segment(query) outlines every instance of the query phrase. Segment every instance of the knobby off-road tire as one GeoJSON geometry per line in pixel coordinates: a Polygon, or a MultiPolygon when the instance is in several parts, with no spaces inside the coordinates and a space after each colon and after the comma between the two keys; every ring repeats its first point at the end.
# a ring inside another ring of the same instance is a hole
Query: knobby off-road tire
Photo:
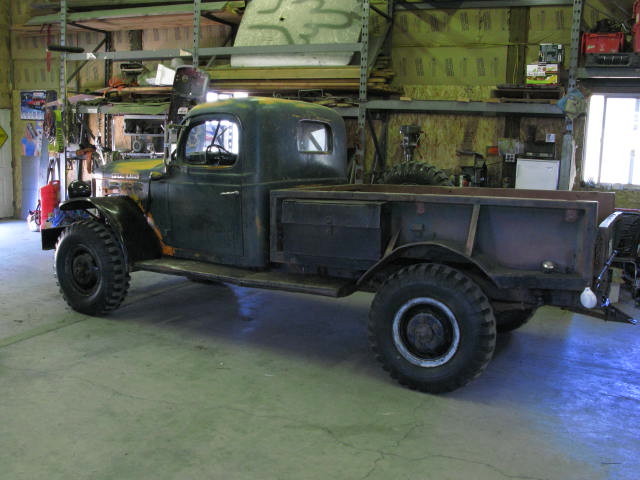
{"type": "Polygon", "coordinates": [[[496,320],[496,326],[497,332],[502,333],[510,332],[519,328],[528,322],[534,315],[536,311],[535,307],[526,309],[502,311],[495,314],[496,320]]]}
{"type": "Polygon", "coordinates": [[[492,357],[495,348],[496,326],[492,308],[487,298],[478,286],[461,272],[446,266],[437,264],[419,264],[403,268],[388,278],[376,295],[370,311],[369,330],[369,339],[377,358],[394,379],[409,388],[431,393],[449,392],[463,386],[483,372],[492,357]]]}
{"type": "Polygon", "coordinates": [[[59,238],[56,246],[54,266],[59,287],[64,299],[71,308],[79,312],[90,315],[101,315],[118,308],[126,296],[129,286],[130,277],[121,246],[112,231],[98,221],[82,221],[73,224],[66,228],[59,238]]]}
{"type": "Polygon", "coordinates": [[[452,185],[447,175],[441,170],[431,165],[421,162],[403,162],[393,166],[383,174],[380,184],[417,185],[451,186],[452,185]]]}

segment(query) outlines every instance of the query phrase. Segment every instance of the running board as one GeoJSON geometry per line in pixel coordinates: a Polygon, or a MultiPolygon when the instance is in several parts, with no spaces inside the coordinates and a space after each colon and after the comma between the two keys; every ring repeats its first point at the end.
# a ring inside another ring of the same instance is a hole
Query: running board
{"type": "Polygon", "coordinates": [[[332,297],[342,297],[353,293],[356,289],[354,281],[316,276],[268,271],[257,271],[191,260],[179,259],[171,257],[165,257],[158,259],[136,262],[133,269],[187,277],[224,282],[246,287],[269,289],[311,294],[332,297]]]}

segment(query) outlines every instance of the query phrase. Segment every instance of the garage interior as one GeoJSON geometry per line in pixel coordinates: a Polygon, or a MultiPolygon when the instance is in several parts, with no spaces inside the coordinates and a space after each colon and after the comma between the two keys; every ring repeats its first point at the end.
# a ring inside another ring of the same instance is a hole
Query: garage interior
{"type": "MultiPolygon", "coordinates": [[[[632,296],[621,317],[595,318],[546,299],[520,327],[494,335],[491,361],[478,378],[450,392],[426,393],[401,386],[382,369],[371,352],[369,314],[375,291],[387,278],[341,299],[306,294],[314,291],[246,281],[213,282],[210,274],[165,276],[157,266],[132,273],[129,293],[117,310],[91,315],[68,306],[58,286],[52,250],[42,250],[44,239],[89,216],[58,208],[85,185],[96,198],[130,197],[145,209],[147,189],[164,181],[179,150],[175,124],[197,103],[244,105],[255,96],[266,110],[287,100],[322,107],[345,123],[345,134],[298,151],[344,149],[345,198],[356,204],[358,191],[432,195],[441,187],[448,195],[480,198],[485,212],[502,193],[525,209],[579,191],[575,205],[599,202],[599,223],[609,198],[619,213],[633,219],[640,207],[640,169],[636,170],[640,134],[640,1],[628,0],[428,0],[257,0],[247,1],[79,0],[0,2],[0,266],[0,374],[4,388],[0,401],[0,463],[3,478],[145,478],[544,479],[635,479],[640,468],[640,335],[631,320],[637,317],[638,282],[625,266],[638,260],[614,255],[589,274],[594,282],[631,283],[632,296]],[[190,91],[179,91],[177,79],[188,77],[190,91]],[[440,187],[414,187],[424,182],[440,187]]],[[[486,241],[480,204],[473,204],[466,241],[469,255],[486,241]]],[[[516,252],[543,249],[539,238],[560,238],[558,231],[522,240],[516,252]]],[[[597,223],[577,232],[579,242],[595,242],[597,223]]],[[[404,234],[388,234],[379,255],[387,255],[404,234]]],[[[349,226],[374,225],[359,209],[349,226]]],[[[341,267],[353,263],[352,245],[344,244],[341,267]]],[[[489,238],[521,238],[507,226],[489,238]]],[[[237,151],[236,132],[226,138],[223,150],[237,151]]],[[[540,278],[550,278],[557,266],[551,261],[540,278]]],[[[338,243],[314,247],[339,253],[338,243]]],[[[575,256],[581,260],[589,248],[577,246],[575,256]]],[[[275,145],[288,135],[266,137],[275,145]]]]}

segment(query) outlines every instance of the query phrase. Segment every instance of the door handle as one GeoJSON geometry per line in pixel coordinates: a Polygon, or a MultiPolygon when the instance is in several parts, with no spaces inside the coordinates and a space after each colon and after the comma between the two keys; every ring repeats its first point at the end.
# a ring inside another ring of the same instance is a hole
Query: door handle
{"type": "Polygon", "coordinates": [[[241,193],[237,190],[233,191],[231,191],[221,192],[220,195],[223,196],[237,196],[241,193]]]}

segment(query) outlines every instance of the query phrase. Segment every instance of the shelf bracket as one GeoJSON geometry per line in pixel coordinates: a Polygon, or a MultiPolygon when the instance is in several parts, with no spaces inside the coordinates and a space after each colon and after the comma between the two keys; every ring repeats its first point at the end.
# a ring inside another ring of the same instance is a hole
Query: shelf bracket
{"type": "Polygon", "coordinates": [[[367,86],[369,71],[368,67],[369,47],[369,30],[370,0],[362,0],[361,18],[362,26],[360,48],[360,72],[359,93],[358,116],[358,132],[359,144],[354,159],[350,176],[352,183],[361,183],[365,180],[363,178],[367,136],[366,133],[367,86]]]}
{"type": "Polygon", "coordinates": [[[571,51],[569,69],[569,76],[568,87],[569,89],[576,88],[577,84],[577,72],[580,55],[580,38],[583,13],[584,0],[574,0],[573,3],[572,24],[571,35],[571,51]]]}
{"type": "Polygon", "coordinates": [[[385,18],[389,21],[392,21],[392,16],[385,12],[384,12],[375,6],[371,4],[370,8],[375,12],[385,18]]]}
{"type": "Polygon", "coordinates": [[[100,33],[105,35],[110,32],[104,30],[86,26],[78,23],[76,22],[68,22],[67,24],[75,27],[81,29],[94,32],[100,33]]]}
{"type": "Polygon", "coordinates": [[[194,6],[193,19],[194,23],[193,30],[193,41],[192,62],[194,67],[198,69],[199,63],[200,34],[201,21],[202,13],[201,4],[201,0],[194,0],[194,6]]]}
{"type": "MultiPolygon", "coordinates": [[[[67,84],[69,84],[80,72],[89,62],[89,60],[85,60],[80,64],[68,78],[67,80],[67,84]]],[[[100,48],[105,45],[107,40],[106,37],[92,50],[92,53],[97,53],[100,48]]]]}
{"type": "Polygon", "coordinates": [[[231,27],[232,29],[236,29],[238,25],[234,23],[223,19],[215,15],[208,12],[202,12],[201,15],[202,16],[214,22],[227,26],[231,27]]]}

